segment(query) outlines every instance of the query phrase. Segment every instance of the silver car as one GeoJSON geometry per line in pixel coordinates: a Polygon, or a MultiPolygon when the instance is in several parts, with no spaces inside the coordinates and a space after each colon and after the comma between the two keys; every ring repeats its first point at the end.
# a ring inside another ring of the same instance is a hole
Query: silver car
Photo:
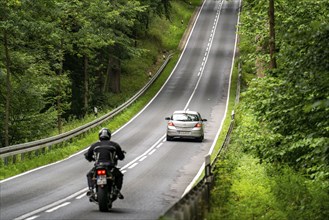
{"type": "Polygon", "coordinates": [[[175,111],[172,115],[171,117],[167,117],[164,119],[168,120],[167,127],[167,136],[166,134],[167,141],[171,141],[175,138],[192,138],[202,142],[204,138],[204,123],[202,123],[208,120],[206,119],[202,119],[201,114],[195,111],[187,111],[183,110],[185,111],[175,111]]]}

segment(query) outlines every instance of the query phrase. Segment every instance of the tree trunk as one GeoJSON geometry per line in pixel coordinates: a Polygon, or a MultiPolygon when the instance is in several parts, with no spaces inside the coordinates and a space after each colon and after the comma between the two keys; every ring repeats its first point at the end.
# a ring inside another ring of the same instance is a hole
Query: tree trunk
{"type": "Polygon", "coordinates": [[[102,91],[104,92],[104,93],[109,91],[109,80],[111,69],[111,56],[109,56],[108,62],[107,69],[105,77],[102,91]]]}
{"type": "Polygon", "coordinates": [[[110,90],[114,93],[121,93],[120,84],[121,67],[120,60],[115,58],[112,60],[114,61],[113,64],[114,64],[111,69],[110,74],[110,90]]]}
{"type": "Polygon", "coordinates": [[[269,15],[270,33],[270,39],[269,43],[270,51],[270,68],[273,69],[277,67],[275,53],[275,17],[274,0],[269,0],[269,15]]]}
{"type": "MultiPolygon", "coordinates": [[[[62,111],[63,113],[62,104],[61,97],[62,99],[61,90],[62,86],[61,84],[61,80],[59,80],[60,85],[58,86],[59,90],[60,91],[57,91],[56,105],[57,111],[57,125],[58,133],[61,134],[62,132],[62,123],[63,125],[62,118],[62,111]]],[[[58,77],[62,77],[61,76],[63,72],[63,62],[62,58],[59,62],[60,64],[60,68],[57,73],[58,77]]],[[[60,50],[60,52],[62,52],[64,41],[65,40],[61,39],[60,50]]]]}
{"type": "Polygon", "coordinates": [[[88,58],[85,54],[84,59],[84,114],[86,114],[88,110],[89,104],[88,106],[89,94],[89,81],[88,64],[88,58]]]}
{"type": "Polygon", "coordinates": [[[58,133],[61,134],[62,132],[62,122],[61,111],[62,111],[61,107],[62,109],[61,104],[61,99],[59,95],[57,98],[57,104],[56,102],[57,108],[57,125],[58,133]]]}
{"type": "Polygon", "coordinates": [[[11,75],[10,66],[11,64],[9,55],[8,44],[8,38],[7,33],[8,32],[4,31],[4,47],[5,51],[6,67],[7,72],[6,77],[6,89],[7,93],[6,98],[5,111],[4,130],[4,140],[5,146],[9,146],[9,133],[10,113],[10,109],[12,92],[11,81],[11,75]]]}

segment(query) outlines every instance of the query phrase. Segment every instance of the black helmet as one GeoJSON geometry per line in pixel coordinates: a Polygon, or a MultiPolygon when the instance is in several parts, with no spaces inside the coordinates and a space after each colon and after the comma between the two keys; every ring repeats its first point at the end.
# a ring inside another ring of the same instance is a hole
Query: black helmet
{"type": "Polygon", "coordinates": [[[110,130],[106,128],[102,128],[99,132],[99,140],[110,140],[111,138],[111,132],[110,130]]]}

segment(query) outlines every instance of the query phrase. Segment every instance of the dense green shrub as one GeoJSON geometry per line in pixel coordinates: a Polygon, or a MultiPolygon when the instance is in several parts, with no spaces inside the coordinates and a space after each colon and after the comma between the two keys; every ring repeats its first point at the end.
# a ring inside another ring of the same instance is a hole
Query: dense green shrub
{"type": "Polygon", "coordinates": [[[287,166],[277,166],[271,163],[262,162],[256,157],[245,152],[241,146],[239,141],[235,141],[240,131],[235,130],[233,137],[233,141],[222,159],[217,162],[215,186],[212,191],[211,200],[211,210],[205,219],[281,219],[327,219],[329,216],[329,196],[328,187],[321,180],[311,180],[287,166]]]}

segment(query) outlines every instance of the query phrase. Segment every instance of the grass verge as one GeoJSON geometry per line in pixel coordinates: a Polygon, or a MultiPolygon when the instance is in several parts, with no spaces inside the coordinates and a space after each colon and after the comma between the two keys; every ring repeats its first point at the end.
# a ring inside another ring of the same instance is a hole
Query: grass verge
{"type": "Polygon", "coordinates": [[[226,153],[224,158],[217,162],[216,177],[215,185],[211,194],[211,211],[206,215],[206,220],[229,219],[278,219],[282,220],[287,219],[328,219],[329,213],[329,202],[328,189],[324,187],[322,183],[308,179],[288,167],[278,167],[272,164],[266,163],[261,163],[259,159],[245,152],[240,148],[238,143],[233,141],[230,145],[226,153]]]}

